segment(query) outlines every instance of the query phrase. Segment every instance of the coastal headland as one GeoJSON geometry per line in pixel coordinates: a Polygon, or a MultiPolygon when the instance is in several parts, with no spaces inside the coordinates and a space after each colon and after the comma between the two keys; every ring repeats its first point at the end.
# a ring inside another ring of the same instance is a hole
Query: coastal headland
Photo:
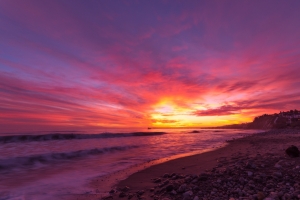
{"type": "MultiPolygon", "coordinates": [[[[75,199],[167,199],[190,199],[194,200],[201,199],[231,199],[229,200],[238,199],[269,199],[300,199],[300,158],[287,155],[286,149],[292,145],[300,147],[300,129],[278,129],[255,134],[241,138],[227,141],[227,145],[218,149],[200,154],[176,159],[140,169],[132,175],[130,171],[120,173],[113,177],[114,180],[120,180],[118,183],[112,186],[109,194],[104,196],[96,193],[77,195],[75,199]]],[[[112,183],[112,178],[109,179],[94,181],[90,186],[96,189],[102,185],[108,185],[112,183]]]]}

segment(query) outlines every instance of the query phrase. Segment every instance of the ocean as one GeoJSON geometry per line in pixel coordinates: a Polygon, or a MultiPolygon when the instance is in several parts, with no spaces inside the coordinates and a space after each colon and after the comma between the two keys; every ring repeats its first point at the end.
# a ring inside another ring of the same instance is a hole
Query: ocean
{"type": "Polygon", "coordinates": [[[60,132],[61,131],[51,132],[21,133],[12,135],[4,134],[0,135],[0,200],[19,200],[62,199],[63,196],[71,194],[80,194],[102,192],[101,189],[96,191],[91,191],[89,184],[93,179],[108,175],[121,170],[128,169],[133,166],[155,160],[174,157],[179,157],[201,153],[225,145],[225,141],[228,140],[259,132],[259,130],[204,129],[197,129],[197,131],[190,129],[110,129],[91,133],[70,131],[60,132]]]}

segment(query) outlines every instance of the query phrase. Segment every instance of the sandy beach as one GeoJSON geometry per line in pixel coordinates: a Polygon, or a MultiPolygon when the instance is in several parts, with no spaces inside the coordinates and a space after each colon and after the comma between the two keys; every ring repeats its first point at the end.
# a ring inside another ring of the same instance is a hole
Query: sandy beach
{"type": "MultiPolygon", "coordinates": [[[[195,200],[200,199],[269,199],[300,199],[300,157],[289,157],[284,151],[290,146],[293,145],[300,147],[300,130],[287,130],[273,130],[229,141],[227,145],[218,149],[200,154],[176,159],[154,165],[150,167],[145,166],[139,166],[131,171],[120,172],[111,177],[101,180],[94,181],[90,186],[96,189],[100,185],[110,185],[115,181],[120,180],[117,184],[112,186],[110,193],[105,199],[191,199],[195,200]]],[[[74,199],[101,199],[101,194],[93,194],[77,195],[74,199]]]]}

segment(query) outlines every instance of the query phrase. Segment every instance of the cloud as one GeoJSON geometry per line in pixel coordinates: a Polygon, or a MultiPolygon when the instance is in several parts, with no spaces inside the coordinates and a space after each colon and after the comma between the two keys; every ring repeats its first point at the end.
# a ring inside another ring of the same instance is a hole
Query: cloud
{"type": "Polygon", "coordinates": [[[178,120],[174,120],[162,119],[152,119],[151,121],[154,123],[159,123],[170,124],[171,122],[171,124],[179,122],[178,120]]]}
{"type": "Polygon", "coordinates": [[[240,112],[241,108],[241,107],[234,106],[230,105],[225,105],[217,108],[204,110],[198,110],[193,112],[192,114],[198,116],[216,116],[227,115],[238,114],[240,112]]]}
{"type": "Polygon", "coordinates": [[[59,1],[42,2],[31,0],[25,3],[11,1],[0,1],[1,22],[0,33],[0,96],[1,124],[10,124],[26,122],[32,126],[36,123],[47,128],[52,126],[71,127],[78,125],[86,127],[129,126],[147,127],[153,123],[151,116],[156,113],[157,105],[172,105],[175,111],[170,114],[162,113],[161,123],[179,123],[184,116],[194,124],[199,124],[204,116],[217,116],[224,117],[238,114],[243,117],[252,115],[299,107],[299,62],[300,29],[298,25],[300,1],[291,1],[287,3],[256,2],[246,1],[232,3],[215,1],[204,1],[184,3],[177,1],[167,3],[158,1],[149,3],[129,2],[90,2],[82,4],[79,0],[67,5],[59,1]]]}

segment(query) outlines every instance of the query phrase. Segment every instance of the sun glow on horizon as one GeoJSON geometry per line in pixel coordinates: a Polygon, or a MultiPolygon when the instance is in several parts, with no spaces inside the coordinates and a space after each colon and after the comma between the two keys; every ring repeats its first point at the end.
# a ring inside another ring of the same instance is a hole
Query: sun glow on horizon
{"type": "Polygon", "coordinates": [[[150,114],[151,127],[200,127],[219,126],[239,123],[250,122],[252,119],[243,115],[242,111],[238,112],[233,111],[227,114],[219,113],[221,114],[215,113],[211,116],[199,115],[200,116],[195,115],[196,112],[201,113],[205,113],[218,108],[222,107],[226,107],[234,106],[234,104],[227,103],[225,104],[221,104],[220,101],[211,101],[215,103],[209,104],[208,102],[200,104],[192,102],[182,107],[174,102],[164,99],[158,103],[153,106],[153,109],[150,114]]]}
{"type": "Polygon", "coordinates": [[[33,1],[0,1],[1,24],[0,67],[0,132],[35,129],[45,130],[110,127],[205,127],[250,122],[258,115],[300,108],[300,86],[299,77],[300,50],[299,46],[300,38],[300,0],[271,4],[259,1],[237,1],[229,4],[225,1],[191,1],[187,3],[180,1],[150,1],[142,3],[131,1],[122,2],[108,1],[95,2],[91,1],[77,1],[67,6],[59,0],[46,1],[39,4],[33,1]]]}

